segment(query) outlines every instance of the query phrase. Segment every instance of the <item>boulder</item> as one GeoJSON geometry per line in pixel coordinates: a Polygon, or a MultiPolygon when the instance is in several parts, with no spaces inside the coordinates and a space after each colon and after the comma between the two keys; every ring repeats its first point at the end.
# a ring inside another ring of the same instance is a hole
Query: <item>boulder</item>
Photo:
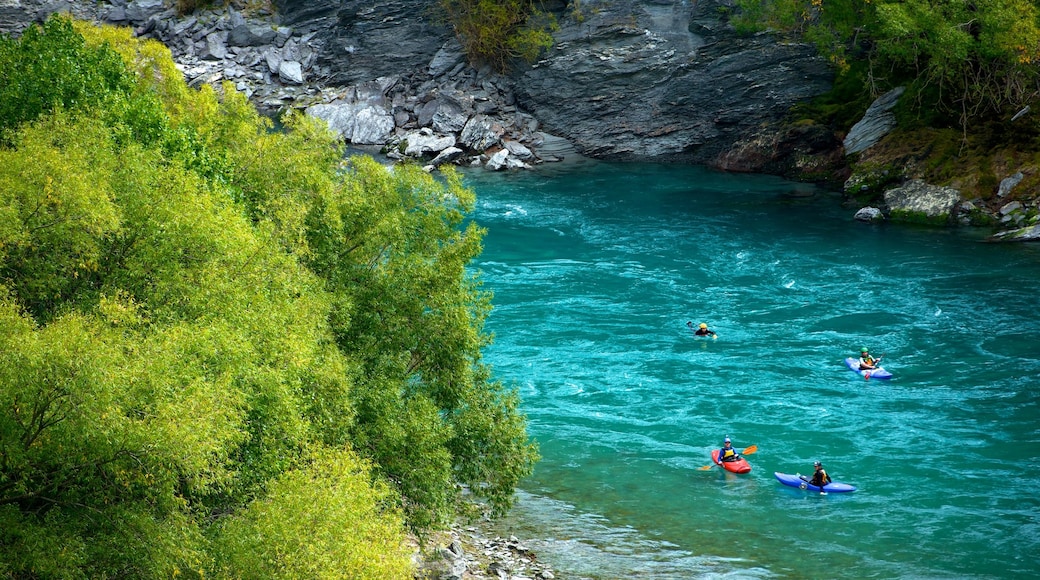
{"type": "Polygon", "coordinates": [[[498,171],[507,168],[507,159],[509,155],[509,151],[506,149],[502,149],[491,155],[485,165],[486,168],[493,171],[498,171]]]}
{"type": "Polygon", "coordinates": [[[905,217],[923,216],[927,221],[940,222],[948,221],[955,214],[955,210],[960,202],[960,192],[954,188],[932,185],[920,180],[916,179],[909,181],[901,186],[885,191],[884,196],[885,203],[893,214],[900,214],[905,217]]]}
{"type": "Polygon", "coordinates": [[[493,119],[485,115],[476,115],[468,121],[462,130],[459,138],[459,142],[472,151],[482,152],[499,143],[503,131],[500,125],[493,119]]]}
{"type": "Polygon", "coordinates": [[[286,84],[297,85],[303,84],[304,80],[302,63],[295,61],[282,60],[279,64],[278,71],[278,77],[280,81],[286,84]]]}
{"type": "Polygon", "coordinates": [[[859,221],[870,222],[880,221],[884,219],[884,216],[880,209],[873,207],[864,207],[857,211],[853,218],[859,221]]]}
{"type": "Polygon", "coordinates": [[[277,32],[269,26],[255,26],[247,23],[243,23],[230,30],[228,38],[228,44],[232,46],[247,47],[262,46],[272,44],[277,36],[277,32]]]}
{"type": "Polygon", "coordinates": [[[1012,175],[1001,180],[999,185],[997,194],[1000,199],[1008,195],[1012,189],[1020,183],[1024,178],[1023,173],[1019,171],[1012,175]]]}
{"type": "Polygon", "coordinates": [[[411,157],[419,157],[428,154],[438,154],[446,150],[455,146],[456,142],[455,137],[451,135],[435,134],[427,128],[406,134],[402,140],[406,143],[404,154],[411,157]]]}
{"type": "Polygon", "coordinates": [[[341,104],[321,104],[312,106],[306,109],[307,114],[325,121],[333,132],[351,143],[365,145],[382,145],[386,142],[393,130],[394,126],[392,115],[385,108],[359,103],[345,103],[341,104]]]}
{"type": "Polygon", "coordinates": [[[447,163],[451,163],[459,159],[464,154],[463,150],[457,147],[451,146],[443,150],[429,162],[434,167],[439,167],[439,166],[447,163]]]}

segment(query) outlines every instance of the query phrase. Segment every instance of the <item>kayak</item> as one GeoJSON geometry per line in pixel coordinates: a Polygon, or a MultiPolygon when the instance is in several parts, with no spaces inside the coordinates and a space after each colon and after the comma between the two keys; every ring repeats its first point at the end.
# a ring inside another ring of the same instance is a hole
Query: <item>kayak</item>
{"type": "Polygon", "coordinates": [[[859,359],[850,357],[845,359],[845,364],[849,369],[865,378],[886,379],[890,379],[893,375],[882,367],[877,367],[872,370],[860,370],[859,365],[859,359]]]}
{"type": "MultiPolygon", "coordinates": [[[[808,477],[775,472],[774,474],[777,480],[781,483],[788,486],[818,492],[820,491],[820,487],[812,484],[808,482],[808,477]]],[[[855,491],[856,487],[848,484],[837,482],[831,482],[824,486],[823,491],[830,493],[838,493],[855,491]]]]}
{"type": "MultiPolygon", "coordinates": [[[[750,464],[742,457],[741,457],[734,461],[721,462],[722,467],[726,470],[735,473],[746,473],[750,472],[751,468],[750,464]]],[[[720,450],[716,449],[711,452],[712,461],[718,464],[717,458],[720,450]]]]}

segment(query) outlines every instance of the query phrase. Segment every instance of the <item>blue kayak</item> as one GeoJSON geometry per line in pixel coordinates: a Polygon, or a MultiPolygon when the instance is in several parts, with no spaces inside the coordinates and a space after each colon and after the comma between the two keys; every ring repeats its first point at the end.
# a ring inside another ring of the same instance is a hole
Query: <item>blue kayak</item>
{"type": "MultiPolygon", "coordinates": [[[[777,480],[781,483],[788,486],[818,492],[820,491],[820,487],[807,482],[810,478],[806,476],[794,475],[775,472],[774,474],[777,480]]],[[[839,493],[856,491],[856,487],[848,484],[837,482],[832,482],[824,486],[823,491],[830,493],[839,493]]]]}
{"type": "Polygon", "coordinates": [[[850,357],[845,359],[845,363],[848,368],[867,379],[873,378],[876,379],[891,379],[893,375],[889,372],[880,366],[870,370],[860,370],[859,365],[859,359],[850,357]]]}

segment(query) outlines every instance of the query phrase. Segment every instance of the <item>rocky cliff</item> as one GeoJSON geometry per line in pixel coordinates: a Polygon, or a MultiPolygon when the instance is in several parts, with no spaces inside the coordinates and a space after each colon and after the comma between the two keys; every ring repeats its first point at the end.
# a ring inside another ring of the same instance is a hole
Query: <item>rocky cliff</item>
{"type": "Polygon", "coordinates": [[[768,34],[740,38],[724,20],[726,3],[715,0],[692,2],[684,0],[581,2],[581,18],[566,14],[556,44],[545,58],[515,75],[519,102],[551,131],[570,138],[589,156],[612,158],[652,158],[716,165],[739,144],[784,118],[792,105],[827,91],[833,78],[826,63],[807,45],[780,42],[768,34]]]}
{"type": "Polygon", "coordinates": [[[239,1],[178,17],[170,0],[0,0],[0,33],[18,34],[26,25],[65,10],[80,18],[133,27],[137,34],[165,42],[192,86],[230,81],[270,115],[293,107],[322,118],[352,144],[379,147],[390,157],[412,157],[432,168],[442,163],[481,164],[492,169],[518,168],[565,158],[576,151],[587,156],[619,160],[654,160],[707,165],[730,171],[761,172],[843,186],[848,195],[880,203],[869,219],[900,215],[933,223],[999,223],[1020,228],[1036,224],[1040,201],[1028,193],[1002,194],[918,211],[921,186],[904,195],[887,194],[922,175],[913,172],[914,161],[860,163],[880,170],[851,172],[849,160],[876,158],[890,123],[884,106],[845,137],[817,124],[785,122],[791,107],[830,90],[831,68],[806,44],[786,42],[772,34],[740,35],[727,23],[733,0],[548,0],[542,5],[555,14],[560,25],[553,46],[536,63],[517,63],[507,75],[470,65],[447,24],[438,17],[437,0],[273,0],[275,11],[239,1]]]}
{"type": "MultiPolygon", "coordinates": [[[[726,0],[583,0],[578,10],[563,2],[548,3],[560,22],[554,47],[535,64],[518,63],[509,76],[494,80],[499,84],[509,83],[505,93],[514,93],[518,108],[534,116],[546,131],[567,138],[586,156],[616,159],[650,158],[700,164],[723,165],[743,170],[761,170],[764,160],[758,148],[753,162],[740,162],[741,143],[752,140],[784,117],[793,104],[829,90],[832,75],[827,66],[808,45],[780,42],[770,35],[739,37],[725,21],[726,0]]],[[[370,3],[353,0],[276,0],[283,24],[312,31],[322,47],[318,63],[327,70],[330,83],[354,84],[380,77],[430,70],[431,61],[450,43],[451,32],[437,17],[434,0],[388,0],[370,3]]]]}

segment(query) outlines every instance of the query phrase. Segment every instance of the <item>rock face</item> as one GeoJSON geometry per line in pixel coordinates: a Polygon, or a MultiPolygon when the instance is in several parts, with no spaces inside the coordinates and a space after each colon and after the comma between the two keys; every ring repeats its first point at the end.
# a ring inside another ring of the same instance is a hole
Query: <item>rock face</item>
{"type": "MultiPolygon", "coordinates": [[[[832,83],[829,68],[808,45],[780,43],[767,34],[741,39],[722,19],[728,6],[724,0],[693,2],[686,0],[584,0],[580,5],[581,19],[567,11],[566,2],[547,2],[547,9],[555,8],[561,25],[555,45],[543,59],[530,67],[519,63],[508,79],[493,78],[494,91],[507,97],[498,108],[517,106],[534,117],[547,132],[569,139],[586,156],[621,159],[650,158],[718,165],[722,155],[729,153],[728,162],[748,167],[731,153],[736,143],[764,132],[763,125],[778,121],[795,102],[826,92],[832,83]]],[[[452,36],[446,26],[436,19],[432,0],[333,1],[275,0],[284,25],[310,32],[321,47],[318,64],[332,84],[355,84],[383,76],[406,76],[418,70],[433,78],[458,76],[465,63],[455,50],[444,51],[452,36]]],[[[417,126],[432,126],[425,120],[437,110],[446,123],[466,122],[458,117],[458,107],[442,99],[419,115],[417,126]]]]}
{"type": "Polygon", "coordinates": [[[740,38],[719,16],[729,5],[717,0],[690,2],[682,0],[612,0],[608,2],[581,2],[585,20],[565,19],[555,45],[544,59],[517,74],[518,103],[534,115],[551,132],[569,137],[588,156],[611,158],[656,158],[714,165],[739,142],[761,133],[763,125],[779,121],[793,104],[830,90],[832,78],[828,65],[808,45],[781,43],[768,34],[740,38]]]}
{"type": "Polygon", "coordinates": [[[418,0],[274,0],[283,25],[314,32],[314,40],[322,46],[317,63],[327,71],[326,83],[336,85],[350,85],[381,77],[405,74],[424,69],[452,34],[445,24],[436,20],[435,2],[418,0]]]}

